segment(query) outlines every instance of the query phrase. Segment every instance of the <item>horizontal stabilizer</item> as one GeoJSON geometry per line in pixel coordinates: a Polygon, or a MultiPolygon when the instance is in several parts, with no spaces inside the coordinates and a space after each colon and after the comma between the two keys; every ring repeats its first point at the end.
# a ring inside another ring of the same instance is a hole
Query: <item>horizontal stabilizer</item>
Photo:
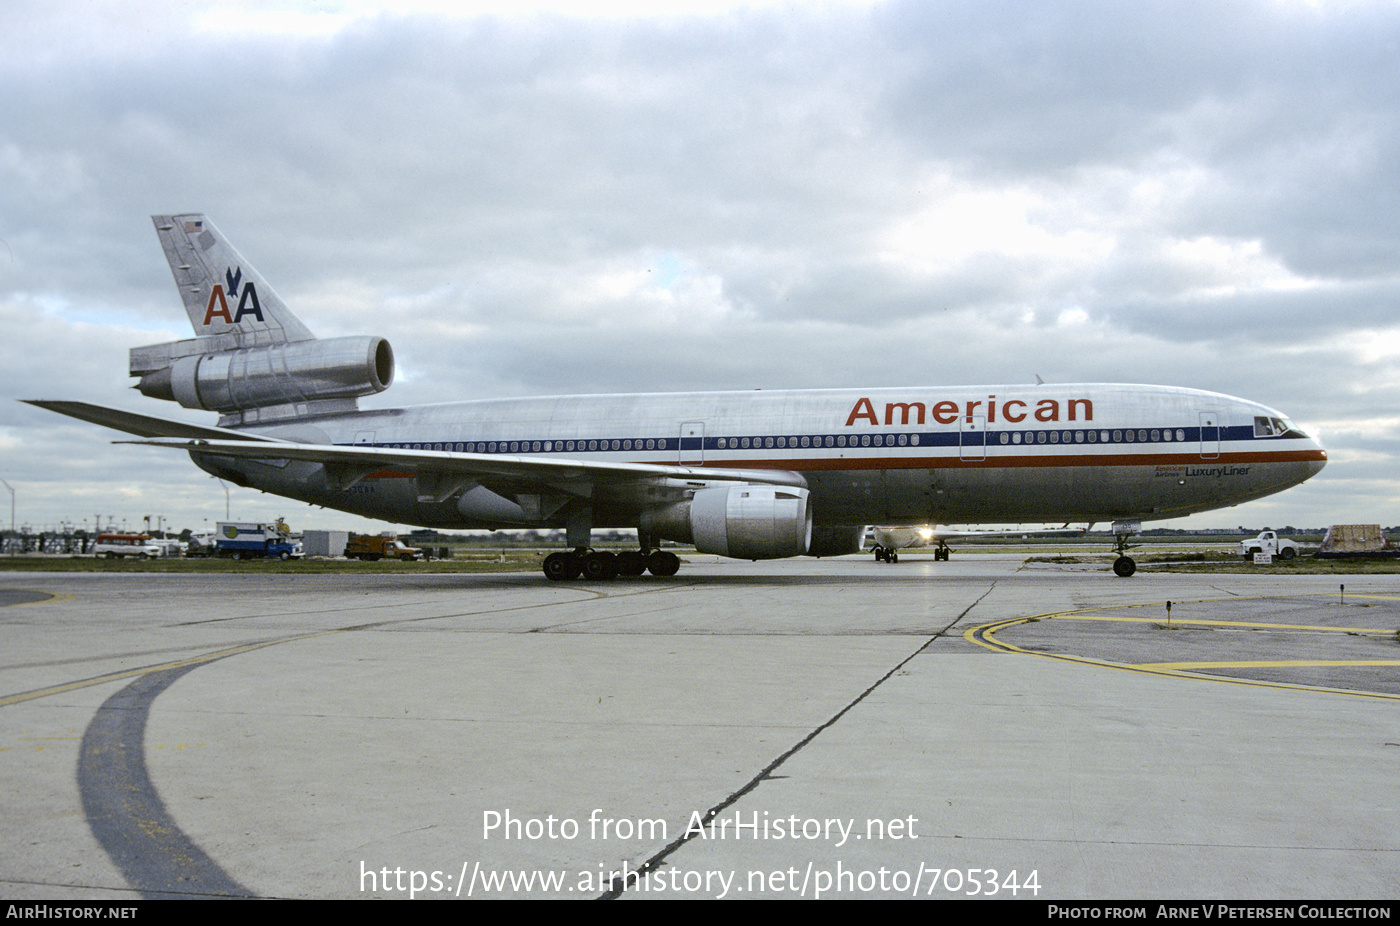
{"type": "Polygon", "coordinates": [[[34,400],[20,400],[29,404],[75,418],[146,438],[169,438],[271,443],[283,443],[272,438],[223,428],[204,426],[74,401],[34,400]]]}

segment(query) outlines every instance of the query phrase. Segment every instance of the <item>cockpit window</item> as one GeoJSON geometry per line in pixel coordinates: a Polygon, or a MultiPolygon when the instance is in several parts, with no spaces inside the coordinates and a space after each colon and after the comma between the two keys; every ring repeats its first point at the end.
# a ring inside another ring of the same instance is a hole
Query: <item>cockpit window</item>
{"type": "Polygon", "coordinates": [[[1289,420],[1275,417],[1258,416],[1254,417],[1254,437],[1274,437],[1307,438],[1306,434],[1289,420]]]}

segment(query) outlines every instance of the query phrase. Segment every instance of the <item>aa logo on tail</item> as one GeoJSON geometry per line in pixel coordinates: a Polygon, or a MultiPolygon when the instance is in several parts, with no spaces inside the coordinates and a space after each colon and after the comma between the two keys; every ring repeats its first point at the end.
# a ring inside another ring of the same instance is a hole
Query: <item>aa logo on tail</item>
{"type": "Polygon", "coordinates": [[[238,324],[246,316],[250,315],[260,322],[265,322],[254,283],[250,281],[240,290],[242,272],[239,268],[226,269],[225,280],[227,287],[227,296],[224,284],[215,284],[211,292],[203,323],[207,327],[217,318],[230,325],[238,324]],[[238,298],[236,311],[231,314],[228,301],[229,298],[238,298]]]}

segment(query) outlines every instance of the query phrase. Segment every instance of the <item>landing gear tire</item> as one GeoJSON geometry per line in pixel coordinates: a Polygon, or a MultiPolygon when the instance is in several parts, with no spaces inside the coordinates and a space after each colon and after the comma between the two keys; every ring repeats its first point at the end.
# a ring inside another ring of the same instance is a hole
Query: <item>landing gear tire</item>
{"type": "Polygon", "coordinates": [[[675,554],[668,551],[657,550],[648,555],[646,562],[646,568],[653,576],[662,577],[674,576],[678,571],[680,564],[679,558],[675,554]]]}
{"type": "Polygon", "coordinates": [[[639,550],[637,551],[629,551],[618,554],[616,558],[617,572],[618,576],[633,577],[639,577],[646,571],[647,561],[646,554],[639,550]]]}
{"type": "Polygon", "coordinates": [[[618,567],[615,555],[607,552],[594,552],[587,555],[583,564],[583,577],[590,580],[602,580],[615,578],[618,574],[618,567]]]}
{"type": "Polygon", "coordinates": [[[572,580],[580,574],[573,560],[573,554],[568,552],[555,552],[546,557],[543,563],[543,571],[546,577],[553,581],[572,580]]]}
{"type": "Polygon", "coordinates": [[[1113,570],[1117,576],[1124,578],[1132,576],[1136,570],[1136,565],[1134,560],[1130,557],[1123,555],[1117,558],[1113,565],[1113,570]]]}

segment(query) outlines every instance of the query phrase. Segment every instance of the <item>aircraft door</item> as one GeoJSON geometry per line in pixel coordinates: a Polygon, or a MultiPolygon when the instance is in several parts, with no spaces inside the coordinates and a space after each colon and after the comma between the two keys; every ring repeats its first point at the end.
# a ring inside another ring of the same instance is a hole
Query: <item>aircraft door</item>
{"type": "Polygon", "coordinates": [[[698,421],[682,423],[680,428],[679,451],[679,465],[702,465],[704,461],[703,451],[704,439],[704,423],[698,421]]]}
{"type": "Polygon", "coordinates": [[[967,461],[980,461],[986,459],[986,417],[982,415],[973,415],[968,418],[962,419],[960,434],[960,459],[967,461]]]}
{"type": "Polygon", "coordinates": [[[1217,459],[1220,454],[1221,432],[1218,412],[1199,412],[1200,434],[1200,451],[1202,459],[1217,459]]]}

